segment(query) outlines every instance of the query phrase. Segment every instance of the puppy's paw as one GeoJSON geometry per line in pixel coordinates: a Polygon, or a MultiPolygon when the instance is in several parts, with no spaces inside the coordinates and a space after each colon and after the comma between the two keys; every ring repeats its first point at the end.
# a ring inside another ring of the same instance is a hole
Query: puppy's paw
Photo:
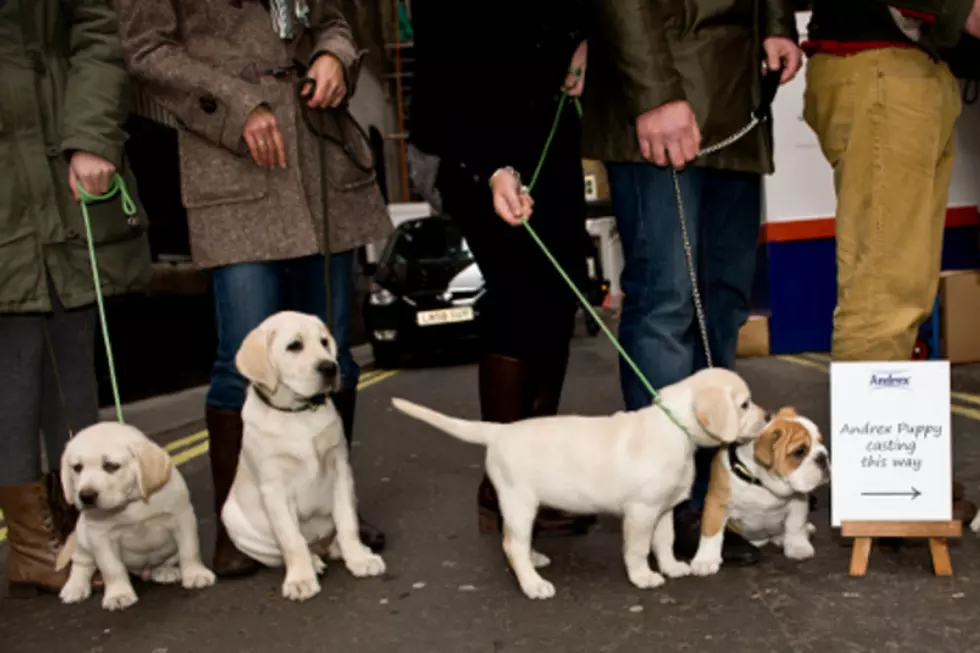
{"type": "Polygon", "coordinates": [[[973,520],[970,525],[970,529],[975,533],[980,534],[980,514],[979,512],[973,520]]]}
{"type": "Polygon", "coordinates": [[[806,531],[808,535],[812,535],[817,531],[816,527],[812,522],[808,522],[806,525],[806,531]]]}
{"type": "Polygon", "coordinates": [[[313,566],[315,574],[318,576],[322,575],[327,569],[327,565],[320,556],[311,553],[311,559],[313,566]]]}
{"type": "Polygon", "coordinates": [[[59,594],[59,598],[63,603],[68,604],[79,603],[89,598],[92,593],[91,582],[68,582],[63,587],[59,594]]]}
{"type": "Polygon", "coordinates": [[[534,568],[539,569],[544,568],[550,565],[551,561],[549,557],[537,551],[532,550],[530,556],[532,564],[534,568]]]}
{"type": "Polygon", "coordinates": [[[692,570],[690,565],[681,561],[673,560],[661,565],[660,570],[661,574],[669,578],[673,579],[685,577],[691,575],[692,570]]]}
{"type": "Polygon", "coordinates": [[[170,566],[161,566],[148,570],[147,577],[142,579],[162,584],[172,584],[181,580],[181,573],[178,567],[170,566]]]}
{"type": "Polygon", "coordinates": [[[722,566],[722,561],[720,557],[716,558],[706,556],[701,558],[695,558],[691,564],[691,571],[693,575],[700,577],[704,577],[717,574],[722,566]]]}
{"type": "Polygon", "coordinates": [[[812,544],[806,538],[787,538],[784,544],[784,553],[786,557],[792,560],[806,560],[814,557],[815,550],[812,544]]]}
{"type": "Polygon", "coordinates": [[[202,565],[191,566],[182,573],[182,586],[186,589],[199,589],[212,586],[216,583],[216,574],[202,565]]]}
{"type": "Polygon", "coordinates": [[[665,578],[660,574],[647,567],[648,568],[629,571],[629,579],[635,586],[641,589],[652,589],[660,587],[665,584],[665,578]]]}
{"type": "Polygon", "coordinates": [[[367,550],[364,554],[345,561],[346,566],[352,575],[359,578],[378,576],[383,574],[386,570],[386,565],[381,557],[367,550]]]}
{"type": "Polygon", "coordinates": [[[529,579],[525,582],[521,582],[521,588],[524,593],[529,599],[536,600],[550,599],[555,596],[556,591],[554,585],[550,582],[539,576],[529,579]]]}
{"type": "Polygon", "coordinates": [[[102,602],[102,606],[105,610],[112,611],[119,611],[127,608],[133,605],[139,600],[133,588],[119,588],[121,589],[106,588],[102,602]]]}
{"type": "Polygon", "coordinates": [[[329,545],[327,551],[327,556],[329,560],[338,561],[343,560],[343,554],[339,544],[335,537],[329,545]]]}
{"type": "Polygon", "coordinates": [[[297,575],[294,577],[287,573],[287,575],[282,587],[282,593],[285,598],[294,601],[305,601],[317,595],[321,590],[320,585],[315,575],[309,577],[297,575]]]}

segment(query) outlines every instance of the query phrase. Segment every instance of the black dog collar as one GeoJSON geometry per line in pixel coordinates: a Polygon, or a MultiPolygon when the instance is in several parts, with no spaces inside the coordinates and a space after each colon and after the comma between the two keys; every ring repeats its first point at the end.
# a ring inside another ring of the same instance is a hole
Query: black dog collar
{"type": "Polygon", "coordinates": [[[294,407],[284,407],[276,405],[272,402],[269,396],[257,385],[252,385],[256,395],[265,404],[269,407],[280,412],[295,413],[315,410],[325,405],[327,398],[326,393],[321,393],[305,399],[303,403],[294,407]]]}
{"type": "Polygon", "coordinates": [[[744,463],[739,458],[737,452],[737,447],[734,443],[727,446],[729,464],[732,471],[738,478],[752,485],[762,486],[761,481],[751,473],[744,463]]]}

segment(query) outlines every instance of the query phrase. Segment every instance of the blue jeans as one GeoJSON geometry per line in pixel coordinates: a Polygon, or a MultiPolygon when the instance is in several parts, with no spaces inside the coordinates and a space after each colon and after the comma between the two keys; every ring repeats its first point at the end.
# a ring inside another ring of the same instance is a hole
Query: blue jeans
{"type": "MultiPolygon", "coordinates": [[[[684,250],[671,170],[647,164],[607,163],[611,195],[626,263],[621,277],[624,294],[620,331],[622,345],[656,389],[679,381],[707,366],[692,297],[692,286],[684,250]]],[[[706,322],[711,353],[715,366],[734,367],[739,331],[748,318],[750,293],[754,275],[761,218],[761,178],[758,174],[740,173],[704,168],[688,168],[678,175],[706,322]]],[[[649,405],[652,398],[628,366],[620,365],[621,385],[627,410],[637,410],[649,405]]],[[[696,456],[697,469],[690,506],[700,510],[706,493],[713,449],[701,449],[696,456]]]]}
{"type": "MultiPolygon", "coordinates": [[[[238,411],[243,405],[247,381],[237,373],[234,360],[237,352],[246,335],[270,315],[283,310],[292,310],[318,315],[326,322],[326,305],[324,257],[317,255],[297,259],[236,264],[213,269],[211,275],[216,315],[218,344],[207,401],[209,407],[238,411]]],[[[331,331],[337,343],[339,363],[343,388],[356,387],[361,372],[353,358],[350,347],[350,312],[355,256],[352,250],[330,256],[332,318],[331,331]]]]}

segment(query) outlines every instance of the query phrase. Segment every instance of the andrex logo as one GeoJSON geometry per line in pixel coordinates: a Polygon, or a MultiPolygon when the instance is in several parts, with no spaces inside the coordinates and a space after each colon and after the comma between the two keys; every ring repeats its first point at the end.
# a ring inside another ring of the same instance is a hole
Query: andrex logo
{"type": "Polygon", "coordinates": [[[906,390],[910,389],[910,383],[911,377],[903,374],[902,372],[889,372],[887,373],[872,373],[869,384],[871,388],[876,390],[883,389],[899,389],[906,390]]]}

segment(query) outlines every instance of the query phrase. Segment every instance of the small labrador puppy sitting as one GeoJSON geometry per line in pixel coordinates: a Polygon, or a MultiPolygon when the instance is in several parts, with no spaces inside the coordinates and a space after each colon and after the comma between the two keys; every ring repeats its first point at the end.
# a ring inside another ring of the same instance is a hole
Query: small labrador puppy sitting
{"type": "Polygon", "coordinates": [[[688,564],[677,561],[673,553],[674,535],[672,509],[689,496],[694,476],[694,454],[697,446],[713,446],[756,437],[767,421],[765,412],[752,402],[747,384],[734,372],[722,369],[706,369],[660,391],[660,401],[684,428],[678,426],[659,406],[602,417],[562,416],[530,419],[505,425],[452,418],[401,399],[393,399],[395,408],[462,440],[487,446],[486,470],[497,492],[504,523],[503,550],[526,596],[534,600],[554,597],[555,588],[535,570],[549,564],[549,559],[531,548],[532,527],[539,505],[582,514],[610,513],[624,516],[624,559],[629,579],[638,588],[655,588],[665,583],[664,575],[674,578],[690,574],[688,564]],[[661,573],[654,573],[648,562],[651,545],[661,573]]]}
{"type": "Polygon", "coordinates": [[[311,548],[311,544],[329,542],[329,557],[344,560],[349,571],[356,577],[377,576],[385,572],[385,563],[360,541],[353,478],[340,417],[329,398],[340,382],[336,344],[324,323],[314,315],[285,311],[267,318],[246,337],[235,359],[239,372],[251,382],[242,411],[244,426],[242,450],[236,476],[221,515],[229,536],[239,550],[268,567],[286,566],[282,595],[288,599],[303,602],[321,591],[317,576],[325,571],[325,563],[311,548]]]}
{"type": "Polygon", "coordinates": [[[201,562],[197,522],[186,483],[167,452],[134,427],[114,422],[102,422],[82,430],[68,443],[61,460],[61,481],[66,500],[78,508],[80,515],[74,532],[59,557],[59,570],[71,561],[71,572],[59,596],[64,603],[80,602],[90,597],[92,576],[97,568],[101,573],[105,586],[102,607],[108,610],[122,610],[138,601],[129,574],[164,584],[180,582],[188,590],[214,585],[215,575],[201,562]]]}
{"type": "Polygon", "coordinates": [[[789,559],[802,560],[812,558],[815,552],[810,539],[814,527],[809,521],[809,494],[829,481],[830,465],[828,454],[818,427],[810,420],[797,414],[793,408],[787,407],[780,410],[756,441],[721,448],[714,459],[702,519],[702,534],[698,550],[691,564],[693,573],[699,577],[718,573],[722,563],[722,548],[725,528],[733,526],[743,537],[760,547],[770,542],[782,547],[789,559]]]}

